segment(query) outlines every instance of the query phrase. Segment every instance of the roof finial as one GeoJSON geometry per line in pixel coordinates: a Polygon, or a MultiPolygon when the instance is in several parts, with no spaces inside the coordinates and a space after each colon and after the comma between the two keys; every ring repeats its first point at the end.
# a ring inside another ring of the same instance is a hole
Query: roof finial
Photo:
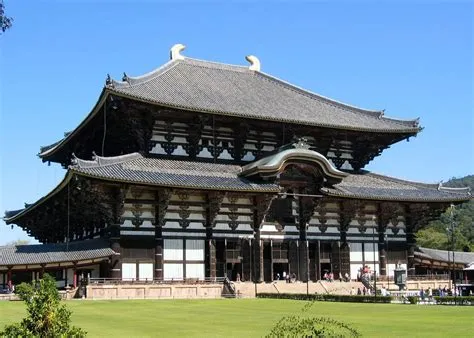
{"type": "Polygon", "coordinates": [[[170,50],[170,60],[184,60],[184,56],[179,53],[184,50],[186,47],[185,45],[181,44],[174,44],[170,50]]]}
{"type": "Polygon", "coordinates": [[[260,71],[261,67],[260,61],[259,60],[256,56],[252,55],[249,55],[245,57],[246,59],[250,64],[249,69],[252,70],[256,71],[260,71]]]}

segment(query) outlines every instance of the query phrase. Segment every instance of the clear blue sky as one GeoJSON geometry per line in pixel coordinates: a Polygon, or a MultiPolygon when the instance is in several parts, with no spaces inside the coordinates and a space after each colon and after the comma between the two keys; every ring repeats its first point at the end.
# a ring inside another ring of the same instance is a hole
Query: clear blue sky
{"type": "MultiPolygon", "coordinates": [[[[170,47],[177,42],[187,46],[184,54],[191,57],[227,63],[246,65],[244,55],[255,54],[261,61],[263,71],[318,93],[344,102],[371,109],[386,109],[386,115],[401,118],[420,118],[425,129],[417,137],[393,146],[372,162],[368,169],[377,172],[406,179],[428,182],[435,182],[474,173],[473,106],[473,5],[469,3],[372,3],[349,4],[302,3],[254,4],[248,2],[223,5],[217,2],[204,4],[163,2],[65,1],[21,1],[5,0],[7,13],[15,19],[13,28],[0,37],[1,59],[1,133],[0,156],[2,162],[0,175],[1,189],[0,212],[21,208],[24,202],[32,203],[50,191],[62,178],[65,172],[59,165],[42,163],[36,156],[40,146],[49,144],[61,138],[64,132],[75,128],[90,110],[97,99],[108,73],[119,80],[124,71],[133,76],[145,73],[168,61],[170,47]]],[[[27,237],[18,227],[11,229],[0,220],[0,244],[27,237]]]]}

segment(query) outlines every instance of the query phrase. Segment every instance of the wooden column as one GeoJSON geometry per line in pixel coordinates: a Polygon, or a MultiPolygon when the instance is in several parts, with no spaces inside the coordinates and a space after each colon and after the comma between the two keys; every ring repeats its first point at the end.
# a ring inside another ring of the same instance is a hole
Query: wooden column
{"type": "Polygon", "coordinates": [[[254,250],[253,261],[254,278],[255,282],[262,282],[264,279],[263,250],[263,243],[261,239],[260,228],[262,224],[270,206],[273,199],[276,195],[265,194],[261,194],[254,197],[254,208],[253,227],[254,231],[253,250],[254,250]]]}
{"type": "Polygon", "coordinates": [[[415,254],[414,256],[415,251],[416,241],[414,231],[412,226],[407,226],[406,229],[406,234],[407,256],[407,273],[410,277],[411,276],[415,275],[415,254]]]}
{"type": "Polygon", "coordinates": [[[379,266],[380,268],[379,275],[384,276],[388,275],[387,274],[387,261],[386,248],[385,233],[385,229],[383,228],[379,228],[378,237],[379,260],[379,266]]]}
{"type": "Polygon", "coordinates": [[[76,288],[77,286],[77,264],[75,263],[73,263],[73,288],[76,288]]]}
{"type": "Polygon", "coordinates": [[[298,247],[299,251],[299,280],[303,281],[304,282],[308,281],[309,275],[309,253],[308,240],[304,240],[300,239],[298,247]]]}
{"type": "Polygon", "coordinates": [[[426,213],[429,209],[426,204],[410,204],[405,206],[405,231],[406,235],[407,265],[407,274],[410,276],[415,275],[415,256],[416,238],[415,234],[419,226],[424,222],[426,213]]]}
{"type": "Polygon", "coordinates": [[[316,267],[315,272],[316,276],[315,280],[320,280],[322,279],[321,272],[321,262],[320,258],[321,256],[320,241],[318,240],[316,244],[316,260],[315,258],[316,263],[316,267]]]}
{"type": "Polygon", "coordinates": [[[241,242],[242,246],[242,255],[243,259],[242,260],[243,268],[242,281],[251,281],[253,280],[252,276],[252,263],[251,259],[252,255],[253,255],[251,251],[252,249],[251,240],[244,239],[243,238],[241,242]]]}
{"type": "Polygon", "coordinates": [[[350,248],[347,242],[347,233],[349,229],[350,224],[355,217],[357,211],[360,207],[359,202],[354,200],[344,200],[339,203],[340,212],[339,213],[339,224],[338,229],[340,232],[339,260],[338,264],[339,266],[339,278],[343,277],[346,273],[350,275],[350,248]]]}
{"type": "Polygon", "coordinates": [[[254,229],[254,233],[253,248],[253,267],[254,275],[253,277],[254,281],[259,283],[264,281],[263,258],[263,243],[260,237],[260,229],[254,229]]]}
{"type": "Polygon", "coordinates": [[[213,238],[212,233],[212,228],[207,227],[206,230],[205,256],[205,277],[215,280],[216,276],[216,244],[213,238]]]}
{"type": "Polygon", "coordinates": [[[111,225],[111,235],[110,240],[111,244],[111,248],[115,253],[111,256],[110,277],[116,279],[121,279],[122,275],[121,274],[121,255],[120,234],[120,225],[111,225]]]}
{"type": "Polygon", "coordinates": [[[41,280],[44,276],[45,270],[45,265],[43,264],[41,264],[40,274],[40,278],[41,280]]]}
{"type": "Polygon", "coordinates": [[[155,260],[154,279],[159,280],[163,280],[163,246],[162,227],[160,226],[155,226],[155,260]]]}
{"type": "Polygon", "coordinates": [[[8,267],[7,274],[7,283],[8,289],[10,289],[11,291],[12,285],[12,267],[8,267]]]}
{"type": "Polygon", "coordinates": [[[207,193],[206,220],[206,233],[205,256],[205,275],[207,278],[216,279],[216,245],[215,241],[213,237],[213,229],[215,226],[215,220],[219,212],[220,208],[225,196],[224,192],[215,191],[207,193]]]}
{"type": "Polygon", "coordinates": [[[166,214],[171,197],[172,193],[172,189],[161,189],[155,192],[155,220],[153,224],[155,227],[155,260],[154,279],[159,280],[163,280],[164,277],[163,272],[163,249],[164,243],[162,233],[162,228],[166,223],[166,214]]]}
{"type": "Polygon", "coordinates": [[[316,205],[315,201],[313,197],[304,197],[302,196],[298,198],[298,225],[300,237],[298,246],[299,260],[299,280],[304,281],[309,281],[309,244],[307,238],[307,228],[310,221],[314,213],[316,205]]]}

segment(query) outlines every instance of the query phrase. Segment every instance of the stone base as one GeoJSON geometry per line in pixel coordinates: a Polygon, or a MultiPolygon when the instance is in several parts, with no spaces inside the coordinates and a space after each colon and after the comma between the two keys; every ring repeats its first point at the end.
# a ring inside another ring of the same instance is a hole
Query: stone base
{"type": "Polygon", "coordinates": [[[87,286],[87,299],[191,299],[214,298],[218,298],[222,297],[224,290],[222,284],[189,285],[185,284],[139,284],[135,285],[131,284],[119,284],[115,285],[99,284],[91,284],[87,286]]]}

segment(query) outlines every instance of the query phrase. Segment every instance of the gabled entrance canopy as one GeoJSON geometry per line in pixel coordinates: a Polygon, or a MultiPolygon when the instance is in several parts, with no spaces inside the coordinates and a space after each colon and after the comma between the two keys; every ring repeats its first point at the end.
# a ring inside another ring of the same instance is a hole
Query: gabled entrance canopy
{"type": "Polygon", "coordinates": [[[292,148],[285,149],[256,161],[242,167],[241,177],[253,177],[258,176],[264,179],[275,177],[282,173],[288,165],[298,163],[303,163],[312,165],[317,167],[321,173],[326,179],[335,183],[340,182],[343,178],[348,176],[348,174],[335,168],[327,158],[321,154],[313,150],[309,150],[310,146],[306,143],[304,139],[299,139],[298,141],[292,144],[292,148]]]}

